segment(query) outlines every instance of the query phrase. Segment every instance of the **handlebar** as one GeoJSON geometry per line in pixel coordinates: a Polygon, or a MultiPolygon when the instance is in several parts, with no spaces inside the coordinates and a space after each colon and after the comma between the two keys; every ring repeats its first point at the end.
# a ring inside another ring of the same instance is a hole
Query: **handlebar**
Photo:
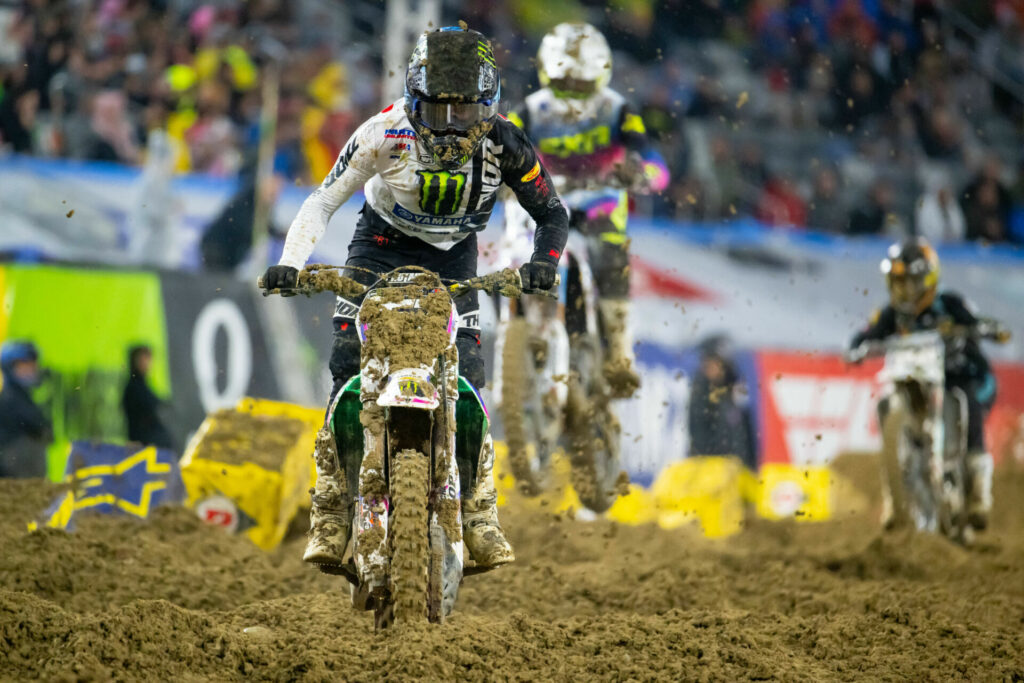
{"type": "MultiPolygon", "coordinates": [[[[299,272],[297,284],[289,288],[266,289],[263,278],[259,276],[257,283],[264,297],[274,294],[286,297],[302,294],[307,296],[328,291],[343,297],[359,297],[392,274],[403,272],[420,272],[427,276],[432,276],[446,288],[450,295],[454,297],[471,290],[479,290],[491,294],[514,298],[526,294],[557,298],[557,292],[550,290],[523,290],[521,275],[517,269],[509,268],[461,281],[446,282],[430,271],[416,267],[402,267],[383,274],[353,266],[337,266],[322,264],[310,264],[299,272]],[[374,283],[370,285],[363,284],[350,277],[340,274],[341,269],[364,272],[374,277],[374,283]]],[[[556,276],[555,287],[559,284],[560,277],[556,276]]]]}
{"type": "MultiPolygon", "coordinates": [[[[997,321],[986,318],[980,318],[975,325],[950,324],[938,326],[934,331],[939,333],[944,342],[969,339],[994,341],[998,343],[1006,343],[1011,337],[1010,331],[997,321]]],[[[856,347],[848,350],[843,355],[844,361],[850,364],[857,364],[868,358],[883,355],[888,349],[891,341],[884,339],[882,340],[866,340],[856,347]]]]}

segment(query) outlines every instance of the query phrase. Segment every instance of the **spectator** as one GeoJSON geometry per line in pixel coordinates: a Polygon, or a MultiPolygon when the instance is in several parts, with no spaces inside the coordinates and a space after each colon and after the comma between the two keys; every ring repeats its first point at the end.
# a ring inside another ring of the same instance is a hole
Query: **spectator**
{"type": "Polygon", "coordinates": [[[860,129],[868,118],[876,114],[884,108],[885,102],[881,79],[868,63],[857,60],[836,73],[835,101],[833,106],[834,126],[850,132],[860,129]]]}
{"type": "Polygon", "coordinates": [[[998,243],[1010,240],[1009,225],[1000,203],[999,186],[994,182],[984,182],[973,193],[965,206],[967,239],[998,243]]]}
{"type": "Polygon", "coordinates": [[[887,182],[878,179],[871,187],[864,201],[851,211],[846,231],[850,235],[878,235],[891,230],[895,226],[897,219],[892,215],[893,203],[892,192],[887,182]]]}
{"type": "Polygon", "coordinates": [[[919,135],[922,146],[927,156],[933,159],[949,162],[957,162],[962,160],[963,150],[963,138],[960,123],[948,109],[940,107],[928,113],[919,113],[919,135]]]}
{"type": "Polygon", "coordinates": [[[8,144],[15,153],[31,153],[34,147],[33,137],[39,101],[39,91],[29,90],[21,93],[0,93],[0,146],[8,144]]]}
{"type": "Polygon", "coordinates": [[[760,198],[757,209],[757,217],[769,225],[802,227],[806,225],[807,208],[803,200],[797,192],[794,184],[788,177],[781,175],[773,175],[765,185],[760,198]]]}
{"type": "MultiPolygon", "coordinates": [[[[257,183],[257,172],[255,154],[240,175],[238,189],[218,216],[207,229],[201,241],[201,254],[205,268],[212,270],[231,271],[244,261],[252,248],[253,230],[257,207],[257,185],[262,199],[267,207],[273,207],[283,184],[280,176],[272,175],[261,183],[257,183]]],[[[282,234],[281,230],[270,225],[271,234],[282,234]]]]}
{"type": "Polygon", "coordinates": [[[1000,222],[1004,225],[1009,225],[1013,202],[1010,190],[1002,181],[1002,163],[998,156],[992,154],[986,158],[979,171],[969,182],[961,193],[960,200],[964,213],[978,216],[978,199],[980,195],[994,192],[996,196],[996,212],[1000,222]]]}
{"type": "Polygon", "coordinates": [[[966,220],[959,204],[956,200],[950,179],[941,173],[929,181],[929,189],[919,201],[917,206],[915,220],[916,234],[926,237],[931,243],[953,242],[962,241],[966,233],[966,220]]]}
{"type": "Polygon", "coordinates": [[[141,159],[136,131],[127,116],[127,99],[121,91],[107,90],[96,95],[92,103],[91,127],[93,139],[86,155],[88,159],[135,164],[141,159]]]}
{"type": "Polygon", "coordinates": [[[126,420],[128,441],[170,449],[174,448],[172,437],[159,417],[160,400],[149,387],[146,381],[152,362],[152,351],[149,346],[139,345],[129,349],[129,377],[122,396],[122,407],[126,420]]]}
{"type": "Polygon", "coordinates": [[[686,112],[687,117],[698,119],[705,119],[722,115],[725,111],[725,97],[716,82],[701,75],[698,79],[694,93],[686,112]]]}
{"type": "Polygon", "coordinates": [[[8,340],[0,349],[0,371],[2,375],[3,385],[0,391],[0,477],[44,477],[47,471],[46,448],[52,437],[51,425],[31,396],[31,391],[40,384],[42,374],[38,363],[39,355],[34,343],[8,340]]]}
{"type": "Polygon", "coordinates": [[[762,187],[768,179],[768,169],[764,162],[763,150],[758,143],[752,141],[743,145],[739,155],[739,171],[741,179],[746,183],[757,188],[762,187]]]}
{"type": "Polygon", "coordinates": [[[720,336],[713,336],[702,342],[699,348],[700,362],[697,374],[692,378],[688,411],[690,443],[689,454],[694,455],[736,455],[749,469],[757,469],[756,456],[753,446],[749,410],[745,404],[746,391],[727,352],[727,340],[720,336]]]}
{"type": "Polygon", "coordinates": [[[717,214],[721,217],[729,217],[743,209],[744,181],[740,167],[735,158],[732,147],[726,137],[718,136],[712,140],[710,147],[713,183],[713,189],[717,197],[717,214]]]}
{"type": "Polygon", "coordinates": [[[815,176],[814,181],[812,198],[808,208],[808,226],[813,229],[829,232],[842,232],[846,226],[846,219],[847,213],[840,195],[838,173],[832,167],[826,167],[819,170],[815,176]]]}

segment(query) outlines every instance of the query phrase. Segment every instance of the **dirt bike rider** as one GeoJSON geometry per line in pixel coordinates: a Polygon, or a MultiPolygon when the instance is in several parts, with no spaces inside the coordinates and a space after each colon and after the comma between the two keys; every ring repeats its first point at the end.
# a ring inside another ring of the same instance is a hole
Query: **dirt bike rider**
{"type": "MultiPolygon", "coordinates": [[[[938,255],[924,238],[918,237],[891,245],[881,266],[889,293],[890,304],[874,313],[867,327],[855,335],[851,342],[851,361],[861,359],[862,342],[879,341],[892,336],[927,330],[948,330],[951,326],[986,327],[998,342],[1009,340],[1009,333],[996,322],[976,316],[962,297],[954,292],[938,290],[940,271],[938,255]]],[[[967,510],[969,524],[977,530],[985,529],[992,502],[993,457],[986,450],[983,431],[985,417],[995,399],[997,382],[976,338],[969,337],[955,345],[946,344],[946,389],[961,388],[967,397],[968,411],[967,440],[967,510]]],[[[884,400],[878,409],[884,414],[886,404],[884,400]]]]}
{"type": "MultiPolygon", "coordinates": [[[[624,97],[607,86],[611,77],[611,52],[604,36],[591,24],[559,23],[543,38],[538,53],[538,75],[542,88],[525,99],[525,105],[508,117],[526,132],[537,147],[571,213],[571,225],[586,236],[599,297],[599,310],[609,358],[603,369],[616,397],[629,397],[639,386],[628,325],[629,309],[629,241],[625,233],[628,214],[628,191],[660,191],[668,185],[668,171],[662,159],[649,145],[642,117],[632,112],[624,97]]],[[[581,329],[582,322],[571,320],[571,304],[566,319],[570,334],[581,329]]]]}
{"type": "MultiPolygon", "coordinates": [[[[332,215],[364,183],[366,196],[345,263],[379,273],[410,265],[425,267],[448,279],[463,280],[477,275],[477,232],[485,228],[501,184],[508,185],[539,227],[532,259],[520,269],[525,289],[551,289],[568,231],[568,215],[526,135],[498,114],[500,80],[489,39],[463,26],[424,32],[417,41],[407,68],[404,96],[359,127],[344,147],[333,170],[304,203],[289,230],[280,263],[269,268],[263,278],[267,288],[292,286],[332,215]]],[[[489,440],[481,436],[473,490],[463,497],[464,541],[477,565],[494,566],[512,561],[515,556],[498,522],[492,470],[494,453],[489,440]]],[[[319,564],[340,564],[350,533],[353,500],[341,500],[345,473],[318,453],[310,536],[303,560],[319,564]]],[[[330,366],[334,381],[332,399],[348,379],[360,372],[360,345],[354,322],[360,301],[338,298],[334,319],[334,337],[330,366]]],[[[481,351],[477,292],[455,297],[460,319],[457,341],[460,374],[478,389],[486,381],[481,351]]],[[[374,277],[352,270],[347,275],[368,284],[374,277]]]]}

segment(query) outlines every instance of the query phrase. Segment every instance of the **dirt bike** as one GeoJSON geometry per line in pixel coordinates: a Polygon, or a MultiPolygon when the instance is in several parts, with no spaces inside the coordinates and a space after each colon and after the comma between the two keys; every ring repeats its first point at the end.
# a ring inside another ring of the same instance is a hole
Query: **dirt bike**
{"type": "Polygon", "coordinates": [[[425,618],[439,624],[453,609],[463,577],[478,570],[465,561],[462,537],[461,496],[467,489],[472,466],[456,447],[459,437],[474,427],[486,434],[487,413],[476,389],[458,375],[458,354],[455,344],[459,318],[452,298],[467,289],[478,289],[494,294],[521,296],[522,288],[518,271],[507,270],[461,282],[442,281],[436,274],[417,267],[400,268],[383,275],[368,287],[338,273],[344,267],[310,265],[300,272],[297,287],[270,292],[287,296],[331,292],[348,298],[366,294],[354,322],[362,345],[360,373],[345,384],[329,406],[327,425],[318,436],[318,448],[323,445],[345,458],[348,491],[355,494],[351,561],[339,566],[319,566],[324,572],[342,575],[350,582],[354,607],[374,611],[376,629],[425,618]]]}
{"type": "MultiPolygon", "coordinates": [[[[601,340],[593,275],[588,265],[586,244],[580,232],[571,231],[560,267],[560,288],[558,300],[514,298],[499,308],[499,327],[495,392],[499,399],[512,473],[524,494],[535,497],[547,489],[552,458],[559,445],[564,444],[569,454],[571,481],[582,503],[595,512],[604,512],[615,500],[620,471],[620,426],[611,406],[611,395],[603,373],[604,351],[601,340]],[[566,324],[567,313],[583,320],[583,331],[570,337],[566,324]],[[577,310],[565,310],[570,300],[577,310]]],[[[516,202],[505,202],[505,232],[501,248],[513,267],[528,261],[533,248],[533,223],[516,202]]]]}
{"type": "Polygon", "coordinates": [[[950,326],[943,330],[923,331],[879,341],[868,341],[850,352],[846,358],[853,363],[872,356],[884,356],[884,365],[877,378],[888,388],[879,408],[883,444],[882,467],[884,482],[888,490],[886,517],[889,527],[912,527],[918,530],[939,533],[959,543],[970,543],[973,531],[967,522],[966,506],[967,488],[967,440],[968,406],[966,393],[960,388],[947,389],[945,385],[947,354],[969,338],[997,338],[995,328],[983,323],[972,327],[950,326]]]}

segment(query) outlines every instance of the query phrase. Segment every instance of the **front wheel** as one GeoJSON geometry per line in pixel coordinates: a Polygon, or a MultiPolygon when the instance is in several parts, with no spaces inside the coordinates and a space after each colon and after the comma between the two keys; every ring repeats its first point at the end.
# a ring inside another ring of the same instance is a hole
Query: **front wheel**
{"type": "Polygon", "coordinates": [[[429,563],[428,506],[429,459],[415,449],[406,449],[398,452],[392,459],[390,483],[392,510],[389,521],[389,535],[391,547],[390,579],[391,583],[390,600],[377,611],[378,626],[387,626],[391,616],[398,622],[409,623],[427,619],[427,570],[429,563]]]}
{"type": "Polygon", "coordinates": [[[901,453],[905,448],[905,412],[902,407],[893,406],[886,415],[883,423],[882,434],[883,443],[882,454],[882,468],[884,491],[888,496],[891,513],[884,523],[888,528],[905,528],[911,526],[910,514],[908,510],[907,493],[904,486],[904,474],[901,453]]]}
{"type": "Polygon", "coordinates": [[[532,327],[526,319],[518,317],[509,321],[506,330],[502,355],[502,369],[501,410],[511,471],[522,492],[529,496],[537,496],[546,489],[552,442],[548,435],[552,429],[557,433],[556,417],[545,403],[545,396],[541,395],[540,373],[543,364],[533,343],[532,327]]]}
{"type": "Polygon", "coordinates": [[[608,395],[602,391],[586,392],[575,373],[569,380],[566,420],[570,444],[571,481],[582,503],[595,512],[605,512],[617,498],[623,474],[620,469],[620,424],[612,411],[608,395]]]}

